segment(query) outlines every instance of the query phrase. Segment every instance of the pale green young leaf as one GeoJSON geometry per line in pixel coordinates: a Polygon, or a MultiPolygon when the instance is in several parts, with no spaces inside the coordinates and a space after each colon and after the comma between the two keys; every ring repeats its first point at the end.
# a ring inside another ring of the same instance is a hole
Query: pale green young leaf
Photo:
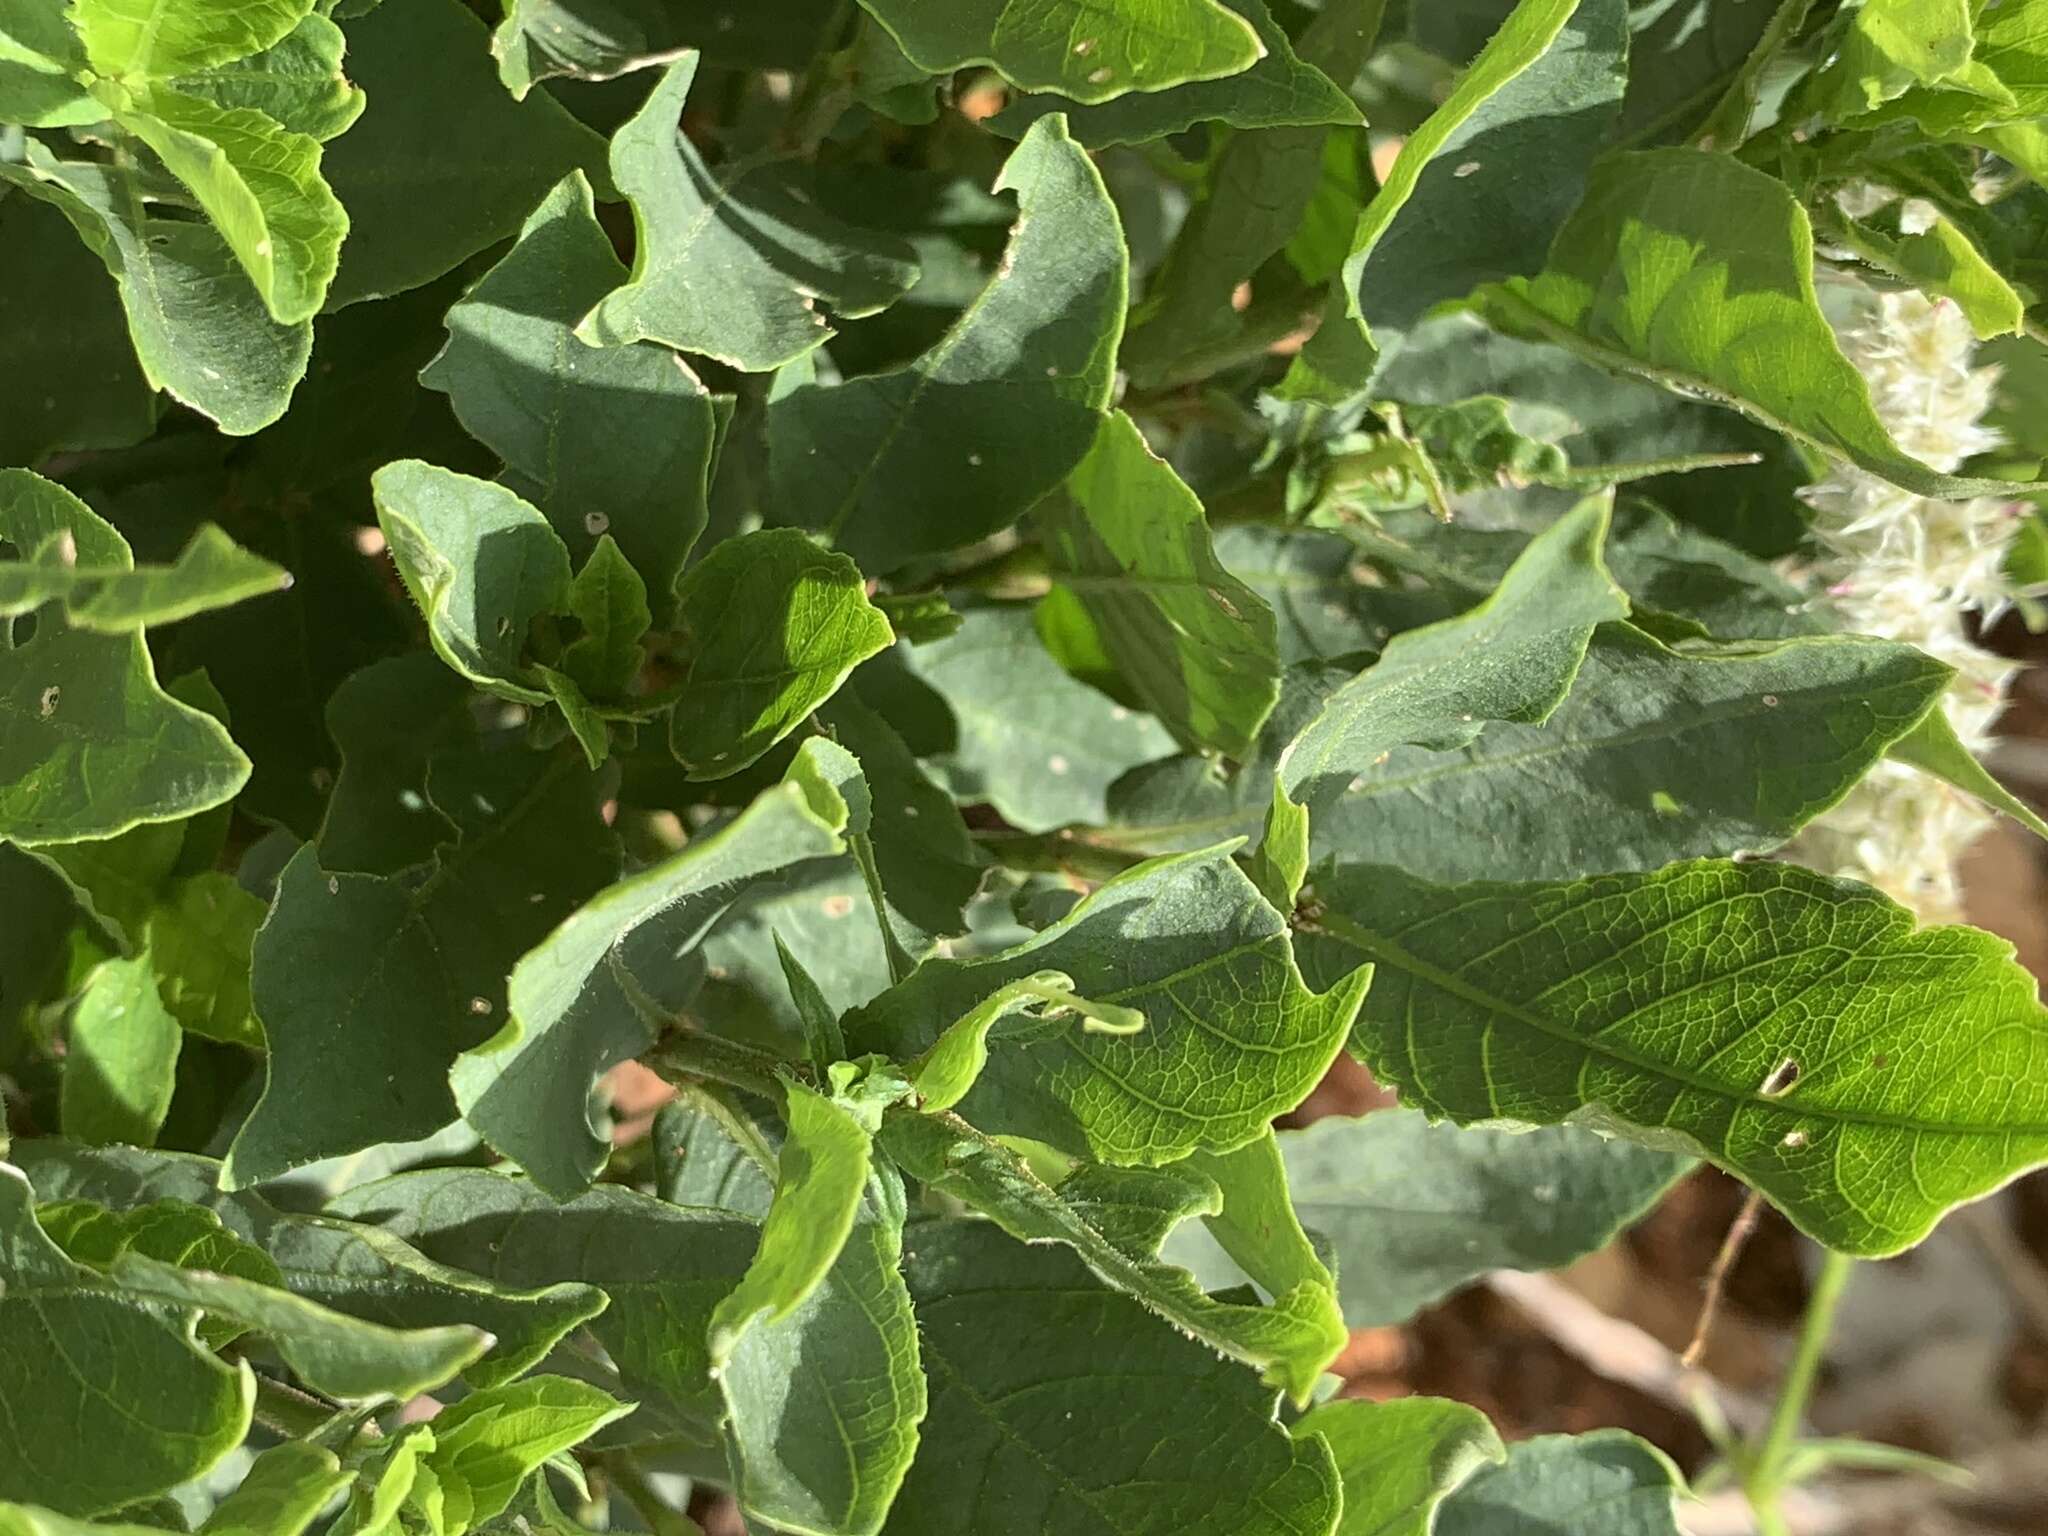
{"type": "Polygon", "coordinates": [[[1262,54],[1249,68],[1225,78],[1132,93],[1098,105],[1076,105],[1072,92],[1022,95],[1014,100],[987,125],[996,132],[1019,136],[1040,117],[1054,111],[1066,111],[1075,139],[1091,149],[1163,138],[1204,122],[1220,122],[1239,129],[1362,125],[1363,118],[1347,91],[1349,79],[1335,79],[1299,55],[1263,0],[1220,0],[1221,4],[1247,20],[1257,33],[1262,54]]]}
{"type": "Polygon", "coordinates": [[[1569,878],[1588,869],[1650,869],[1685,857],[1768,851],[1836,802],[1916,729],[1953,680],[1951,670],[1912,647],[1860,636],[1813,636],[1779,642],[1669,648],[1631,626],[1612,624],[1597,629],[1570,693],[1541,725],[1501,722],[1451,752],[1403,746],[1360,768],[1343,794],[1330,799],[1313,826],[1316,850],[1351,861],[1395,864],[1434,880],[1569,878]]]}
{"type": "MultiPolygon", "coordinates": [[[[45,1200],[92,1201],[133,1216],[173,1201],[204,1208],[224,1225],[206,1243],[204,1265],[272,1283],[332,1310],[400,1331],[462,1324],[485,1328],[497,1341],[488,1353],[464,1367],[463,1377],[473,1387],[515,1378],[533,1366],[571,1329],[605,1311],[605,1295],[586,1283],[543,1284],[538,1290],[505,1285],[433,1261],[388,1232],[331,1217],[281,1213],[252,1192],[223,1193],[220,1164],[206,1158],[125,1147],[84,1148],[52,1138],[16,1144],[22,1164],[45,1200]],[[232,1265],[217,1239],[229,1235],[250,1247],[232,1265]],[[250,1251],[272,1270],[245,1262],[250,1251]]],[[[145,1250],[158,1258],[189,1263],[181,1254],[155,1245],[145,1250]]]]}
{"type": "Polygon", "coordinates": [[[1546,1436],[1514,1444],[1502,1465],[1481,1470],[1441,1504],[1435,1527],[1436,1536],[1519,1536],[1537,1522],[1581,1536],[1680,1536],[1675,1506],[1686,1491],[1682,1477],[1664,1453],[1635,1436],[1619,1430],[1600,1430],[1577,1436],[1546,1436]]]}
{"type": "Polygon", "coordinates": [[[1370,972],[1358,970],[1318,995],[1307,990],[1294,966],[1286,921],[1266,903],[1230,858],[1229,847],[1153,860],[1109,881],[1063,919],[1016,947],[983,959],[930,958],[910,977],[843,1020],[850,1045],[909,1061],[934,1044],[942,1030],[1011,982],[1051,970],[1071,978],[1067,990],[1092,1004],[1142,1013],[1146,1025],[1140,1032],[1083,1030],[1073,1018],[993,1043],[988,1063],[962,1105],[963,1115],[988,1131],[1025,1135],[1104,1162],[1152,1166],[1175,1161],[1197,1148],[1227,1151],[1257,1137],[1272,1119],[1297,1105],[1327,1069],[1356,1012],[1370,972]],[[1235,1070],[1249,1056],[1262,1062],[1257,1075],[1235,1070]]]}
{"type": "Polygon", "coordinates": [[[350,219],[345,255],[327,300],[331,308],[405,291],[430,281],[517,230],[543,196],[574,168],[603,180],[604,141],[544,92],[521,103],[509,99],[492,69],[485,25],[459,0],[409,0],[343,18],[349,75],[368,98],[361,118],[329,146],[322,169],[350,219]]]}
{"type": "Polygon", "coordinates": [[[0,1377],[12,1402],[32,1393],[37,1409],[0,1440],[0,1487],[13,1497],[78,1516],[110,1512],[155,1496],[203,1473],[246,1437],[255,1387],[247,1365],[230,1367],[194,1342],[190,1308],[122,1296],[93,1271],[70,1260],[41,1230],[34,1217],[34,1193],[16,1168],[0,1164],[0,1268],[9,1278],[0,1298],[0,1377]],[[134,1382],[118,1413],[106,1411],[109,1382],[134,1382]]]}
{"type": "Polygon", "coordinates": [[[1603,564],[1601,552],[1609,521],[1608,502],[1596,497],[1583,502],[1532,541],[1486,600],[1459,616],[1397,635],[1373,665],[1334,693],[1289,748],[1280,775],[1290,795],[1310,806],[1312,826],[1317,808],[1345,792],[1354,779],[1397,746],[1412,744],[1444,750],[1470,742],[1492,721],[1542,722],[1566,696],[1597,623],[1627,617],[1628,601],[1603,564]]]}
{"type": "Polygon", "coordinates": [[[2048,1038],[2048,1018],[2007,943],[1965,926],[1914,929],[1910,914],[1873,890],[1784,864],[1696,861],[1658,871],[1548,884],[1432,885],[1383,866],[1348,866],[1318,876],[1320,969],[1373,961],[1378,975],[1352,1044],[1378,1076],[1431,1116],[1467,1122],[1595,1122],[1662,1146],[1698,1152],[1752,1184],[1813,1237],[1843,1252],[1885,1256],[1919,1241],[1941,1215],[2048,1158],[2048,1086],[2029,1065],[2048,1038]]]}
{"type": "Polygon", "coordinates": [[[586,1383],[561,1376],[538,1376],[473,1393],[442,1411],[432,1422],[433,1444],[419,1464],[436,1479],[447,1529],[464,1532],[494,1518],[510,1505],[527,1477],[549,1458],[580,1443],[597,1430],[630,1412],[633,1407],[586,1383]]]}
{"type": "Polygon", "coordinates": [[[1363,210],[1337,283],[1343,306],[1340,318],[1335,297],[1324,325],[1289,382],[1338,380],[1347,391],[1367,383],[1338,342],[1387,351],[1437,304],[1462,297],[1481,283],[1537,270],[1541,252],[1579,201],[1592,162],[1611,142],[1627,81],[1628,9],[1623,0],[1522,0],[1459,80],[1450,98],[1407,140],[1385,182],[1363,210]]]}
{"type": "Polygon", "coordinates": [[[345,132],[363,112],[366,94],[347,80],[344,73],[345,34],[334,21],[316,11],[305,16],[293,31],[264,51],[201,70],[176,74],[163,83],[183,95],[202,98],[224,109],[244,108],[259,111],[289,132],[306,135],[323,142],[345,132]]]}
{"type": "Polygon", "coordinates": [[[90,1143],[123,1142],[151,1146],[170,1108],[182,1035],[178,1021],[162,1004],[150,958],[146,955],[103,962],[92,974],[74,1005],[69,1024],[61,1094],[61,1122],[66,1136],[90,1143]]]}
{"type": "Polygon", "coordinates": [[[134,105],[110,112],[116,122],[149,146],[194,196],[259,292],[272,318],[283,326],[307,321],[320,310],[338,263],[338,252],[348,228],[347,215],[320,173],[321,144],[310,136],[286,130],[258,109],[221,107],[208,99],[153,85],[133,96],[134,105]]]}
{"type": "Polygon", "coordinates": [[[462,676],[501,695],[528,703],[546,702],[525,656],[529,627],[536,618],[567,612],[571,582],[568,552],[543,515],[506,487],[413,459],[381,467],[371,479],[379,520],[401,577],[425,618],[435,651],[462,676]]]}
{"type": "Polygon", "coordinates": [[[767,412],[771,489],[764,508],[775,520],[820,530],[872,575],[885,575],[911,558],[961,547],[1006,526],[1064,478],[1090,448],[1110,397],[1127,296],[1127,257],[1118,213],[1095,166],[1055,115],[1035,124],[1006,161],[993,189],[1017,193],[1018,216],[995,274],[935,345],[906,366],[833,385],[802,384],[772,401],[767,412]]]}
{"type": "Polygon", "coordinates": [[[692,779],[724,778],[750,765],[838,690],[856,665],[890,646],[895,640],[887,620],[867,597],[862,573],[847,556],[819,548],[807,535],[788,529],[764,529],[722,542],[689,569],[677,590],[676,657],[680,674],[668,731],[671,750],[692,779]]]}
{"type": "Polygon", "coordinates": [[[1158,1528],[1196,1536],[1231,1536],[1254,1529],[1296,1536],[1332,1536],[1342,1501],[1337,1472],[1321,1440],[1291,1441],[1275,1420],[1273,1394],[1246,1371],[1093,1278],[1076,1257],[1055,1246],[1021,1244],[988,1222],[933,1220],[913,1228],[904,1254],[933,1398],[919,1453],[891,1515],[890,1536],[979,1536],[1027,1509],[1038,1528],[1106,1533],[1158,1528]],[[1102,1391],[1106,1378],[1122,1383],[1116,1392],[1102,1391]]]}
{"type": "Polygon", "coordinates": [[[646,660],[641,643],[652,623],[646,584],[609,533],[602,536],[571,584],[569,611],[582,627],[584,632],[563,651],[563,666],[587,696],[600,700],[619,699],[627,694],[646,660]]]}
{"type": "Polygon", "coordinates": [[[169,76],[242,58],[269,48],[291,32],[313,8],[314,0],[160,0],[69,0],[68,15],[79,34],[92,67],[101,75],[134,79],[169,76]]]}
{"type": "Polygon", "coordinates": [[[373,1460],[359,1469],[348,1503],[328,1527],[328,1536],[401,1536],[400,1513],[419,1479],[419,1460],[435,1443],[430,1425],[416,1423],[392,1438],[373,1460]]]}
{"type": "MultiPolygon", "coordinates": [[[[1816,215],[1824,232],[1878,268],[1895,275],[1929,295],[1953,300],[1961,309],[1980,341],[2023,331],[2027,301],[1984,255],[1961,226],[1938,210],[1925,230],[1886,229],[1880,220],[1857,220],[1825,207],[1816,215]]],[[[1896,220],[1896,208],[1887,211],[1896,220]]]]}
{"type": "Polygon", "coordinates": [[[0,565],[0,619],[26,614],[47,603],[60,602],[65,623],[75,629],[114,634],[170,622],[289,587],[291,576],[280,567],[238,546],[215,525],[205,524],[169,566],[134,567],[132,559],[97,563],[78,560],[75,537],[62,532],[28,558],[0,565]]]}
{"type": "Polygon", "coordinates": [[[836,1261],[852,1229],[870,1170],[870,1134],[846,1108],[794,1079],[784,1081],[787,1134],[780,1150],[774,1198],[762,1230],[760,1246],[737,1288],[719,1302],[710,1319],[709,1352],[715,1374],[728,1364],[743,1335],[757,1321],[774,1322],[787,1316],[815,1290],[836,1261]]]}
{"type": "Polygon", "coordinates": [[[1410,1397],[1381,1402],[1353,1399],[1328,1402],[1310,1411],[1291,1427],[1296,1438],[1321,1437],[1333,1455],[1344,1488],[1343,1513],[1334,1536],[1428,1536],[1437,1529],[1441,1505],[1478,1472],[1507,1458],[1508,1451],[1482,1413],[1455,1400],[1410,1397]]]}
{"type": "Polygon", "coordinates": [[[1306,808],[1291,801],[1276,778],[1273,787],[1273,800],[1266,817],[1262,836],[1247,871],[1268,902],[1283,913],[1293,912],[1308,870],[1310,823],[1306,808]]]}
{"type": "Polygon", "coordinates": [[[285,867],[253,952],[252,996],[269,1045],[264,1094],[235,1138],[223,1177],[229,1187],[244,1187],[326,1157],[428,1136],[458,1117],[446,1075],[460,1051],[485,1041],[505,1016],[505,978],[519,956],[618,872],[618,843],[600,819],[596,781],[580,763],[545,758],[510,743],[497,751],[450,751],[432,761],[427,793],[458,828],[422,876],[412,878],[326,870],[318,846],[303,847],[285,867]]]}
{"type": "Polygon", "coordinates": [[[2048,840],[2048,822],[1996,780],[1959,737],[1944,710],[1934,708],[1924,713],[1915,727],[1891,744],[1888,754],[1894,761],[1905,762],[1963,791],[2041,837],[2048,840]]]}
{"type": "Polygon", "coordinates": [[[1093,446],[1068,478],[1063,494],[1050,498],[1037,516],[1055,579],[1076,594],[1096,625],[1109,656],[1132,691],[1187,747],[1245,756],[1278,695],[1280,669],[1271,610],[1216,560],[1201,503],[1165,461],[1154,455],[1132,418],[1119,412],[1104,419],[1093,446]]]}
{"type": "Polygon", "coordinates": [[[733,821],[674,855],[599,893],[517,961],[508,984],[509,1017],[499,1033],[464,1053],[447,1075],[464,1118],[500,1152],[518,1162],[539,1185],[561,1199],[585,1189],[606,1160],[611,1144],[589,1121],[590,1089],[606,1069],[646,1048],[699,981],[703,962],[695,950],[710,925],[753,883],[803,862],[844,852],[849,805],[829,783],[832,753],[851,766],[851,759],[827,741],[807,741],[786,779],[765,791],[733,821]]]}
{"type": "Polygon", "coordinates": [[[1969,65],[1975,44],[1971,0],[1869,0],[1848,14],[1846,26],[1821,68],[1803,85],[1794,109],[1800,118],[1816,113],[1836,122],[1866,113],[1918,86],[1935,86],[1969,65]]]}
{"type": "Polygon", "coordinates": [[[913,0],[862,0],[865,8],[895,39],[906,55],[930,74],[945,74],[972,64],[987,64],[1021,89],[1053,91],[1082,103],[1102,103],[1134,91],[1158,91],[1189,82],[1237,75],[1255,65],[1264,48],[1250,21],[1218,0],[1106,0],[962,0],[938,12],[913,0]]]}
{"type": "Polygon", "coordinates": [[[446,392],[465,429],[505,460],[508,484],[545,514],[579,566],[587,568],[606,532],[647,584],[656,621],[666,624],[685,557],[704,525],[715,425],[712,399],[682,358],[658,344],[589,347],[572,336],[576,323],[627,275],[595,216],[591,187],[579,170],[554,187],[526,220],[512,249],[448,313],[449,342],[420,375],[425,387],[446,392]]]}
{"type": "Polygon", "coordinates": [[[58,160],[37,140],[30,139],[21,165],[0,164],[0,179],[57,207],[116,280],[135,354],[148,383],[214,420],[227,434],[247,436],[281,417],[306,367],[312,341],[310,324],[281,325],[273,319],[221,235],[206,223],[153,217],[142,202],[135,174],[117,166],[58,160]]]}
{"type": "Polygon", "coordinates": [[[1595,167],[1585,199],[1560,231],[1541,274],[1488,287],[1478,301],[1496,323],[1559,343],[1594,361],[1725,403],[1819,451],[1923,496],[1952,500],[2014,493],[2023,486],[1939,473],[1899,449],[1874,411],[1867,383],[1841,351],[1819,306],[1814,289],[1812,227],[1805,212],[1782,183],[1728,155],[1687,148],[1612,155],[1595,167]]]}
{"type": "Polygon", "coordinates": [[[473,1325],[456,1324],[401,1330],[351,1317],[282,1289],[212,1271],[177,1267],[129,1250],[115,1260],[111,1276],[124,1293],[195,1308],[268,1337],[292,1372],[314,1390],[342,1399],[407,1398],[443,1384],[490,1348],[491,1336],[473,1325]]]}
{"type": "Polygon", "coordinates": [[[1010,606],[968,609],[957,634],[899,652],[904,665],[950,712],[952,729],[942,750],[927,753],[931,767],[958,801],[991,803],[1012,825],[1030,832],[1104,820],[1108,787],[1128,769],[1174,752],[1174,738],[1150,715],[1132,711],[1066,673],[1040,643],[1028,611],[1010,606]]]}
{"type": "Polygon", "coordinates": [[[125,447],[148,436],[156,419],[156,400],[137,362],[114,282],[94,261],[80,259],[78,238],[58,209],[34,196],[0,196],[0,464],[33,464],[56,451],[125,447]]]}
{"type": "MultiPolygon", "coordinates": [[[[1388,1108],[1354,1119],[1333,1116],[1276,1136],[1295,1210],[1303,1223],[1327,1241],[1333,1256],[1345,1321],[1354,1328],[1397,1324],[1459,1287],[1494,1269],[1556,1269],[1600,1248],[1641,1215],[1691,1166],[1688,1159],[1570,1126],[1521,1133],[1430,1124],[1418,1110],[1388,1108]]],[[[1231,1278],[1229,1271],[1202,1264],[1197,1271],[1212,1285],[1231,1278]]]]}
{"type": "Polygon", "coordinates": [[[577,326],[577,335],[599,347],[651,339],[750,372],[770,372],[811,352],[834,333],[818,306],[846,319],[874,313],[899,299],[919,275],[914,253],[898,239],[852,226],[820,209],[779,163],[739,157],[714,173],[677,126],[699,62],[696,52],[686,52],[664,73],[641,109],[613,138],[610,157],[613,180],[632,204],[638,236],[631,276],[595,301],[577,326]]]}
{"type": "MultiPolygon", "coordinates": [[[[27,642],[0,649],[0,836],[22,845],[111,837],[142,824],[180,820],[229,801],[249,778],[249,763],[217,720],[168,696],[157,684],[149,652],[140,633],[102,634],[67,627],[53,607],[41,613],[27,642]]],[[[132,554],[121,535],[65,489],[26,470],[0,470],[0,538],[23,551],[41,550],[64,538],[80,563],[116,573],[133,569],[132,554]]]]}
{"type": "Polygon", "coordinates": [[[164,1536],[161,1528],[121,1522],[78,1520],[52,1510],[25,1503],[0,1502],[0,1536],[164,1536]]]}
{"type": "Polygon", "coordinates": [[[286,1441],[259,1454],[236,1489],[222,1500],[199,1528],[198,1536],[301,1536],[334,1495],[349,1485],[351,1478],[332,1451],[305,1441],[286,1441]]]}

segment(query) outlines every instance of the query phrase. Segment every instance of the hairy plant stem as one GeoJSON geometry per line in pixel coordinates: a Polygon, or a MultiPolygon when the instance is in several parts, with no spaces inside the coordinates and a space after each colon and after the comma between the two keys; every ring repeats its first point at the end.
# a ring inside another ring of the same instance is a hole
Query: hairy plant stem
{"type": "Polygon", "coordinates": [[[1785,1466],[1794,1447],[1809,1403],[1840,1300],[1855,1261],[1847,1255],[1828,1250],[1809,1296],[1797,1344],[1768,1421],[1750,1446],[1742,1478],[1744,1492],[1753,1507],[1762,1536],[1791,1536],[1791,1529],[1776,1505],[1786,1483],[1785,1466]]]}
{"type": "Polygon", "coordinates": [[[278,1435],[292,1439],[310,1437],[330,1423],[341,1410],[322,1399],[259,1373],[255,1375],[256,1391],[252,1414],[255,1421],[278,1435]]]}
{"type": "Polygon", "coordinates": [[[776,1072],[798,1070],[794,1065],[768,1053],[694,1031],[677,1031],[666,1036],[641,1058],[643,1064],[658,1075],[683,1087],[705,1080],[726,1084],[781,1102],[783,1091],[776,1072]]]}

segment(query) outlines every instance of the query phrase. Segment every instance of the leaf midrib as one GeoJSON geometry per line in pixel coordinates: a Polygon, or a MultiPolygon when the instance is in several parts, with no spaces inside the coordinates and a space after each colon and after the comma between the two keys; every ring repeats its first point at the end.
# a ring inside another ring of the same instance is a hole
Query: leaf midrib
{"type": "Polygon", "coordinates": [[[1508,1002],[1416,956],[1338,913],[1326,912],[1317,920],[1321,930],[1365,955],[1487,1011],[1491,1015],[1521,1025],[1588,1054],[1739,1105],[1783,1111],[1794,1116],[1843,1125],[1904,1130],[1926,1135],[1991,1137],[2048,1137],[2048,1124],[1978,1124],[1966,1122],[1933,1122],[1907,1115],[1820,1105],[1785,1096],[1774,1098],[1753,1090],[1745,1091],[1658,1060],[1637,1051],[1576,1033],[1534,1011],[1508,1002]]]}

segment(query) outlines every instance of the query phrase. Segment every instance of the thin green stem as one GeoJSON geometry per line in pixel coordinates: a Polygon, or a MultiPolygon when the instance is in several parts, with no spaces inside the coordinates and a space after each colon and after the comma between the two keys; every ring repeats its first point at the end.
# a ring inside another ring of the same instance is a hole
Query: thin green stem
{"type": "Polygon", "coordinates": [[[621,1452],[604,1457],[598,1464],[614,1490],[631,1505],[648,1529],[657,1536],[703,1536],[702,1527],[685,1513],[674,1509],[663,1501],[632,1457],[621,1452]]]}
{"type": "Polygon", "coordinates": [[[341,1410],[322,1399],[259,1373],[255,1376],[256,1392],[252,1415],[256,1422],[280,1436],[295,1439],[310,1436],[327,1426],[341,1410]]]}
{"type": "Polygon", "coordinates": [[[769,1053],[691,1030],[668,1035],[641,1058],[645,1065],[661,1077],[688,1086],[702,1079],[723,1083],[781,1102],[783,1092],[777,1072],[794,1070],[793,1065],[769,1053]]]}
{"type": "Polygon", "coordinates": [[[1798,1341],[1767,1423],[1751,1445],[1743,1480],[1744,1490],[1755,1511],[1762,1536],[1787,1536],[1789,1529],[1776,1505],[1784,1485],[1784,1469],[1804,1421],[1837,1309],[1855,1261],[1848,1255],[1828,1251],[1807,1302],[1798,1341]]]}

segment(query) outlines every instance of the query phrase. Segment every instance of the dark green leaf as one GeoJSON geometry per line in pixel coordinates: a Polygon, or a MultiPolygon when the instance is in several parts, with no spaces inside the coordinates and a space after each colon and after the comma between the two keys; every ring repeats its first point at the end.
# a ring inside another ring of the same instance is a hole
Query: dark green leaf
{"type": "Polygon", "coordinates": [[[1091,446],[1109,396],[1127,296],[1126,252],[1116,209],[1095,167],[1056,115],[1035,124],[1008,159],[994,189],[1018,194],[1018,217],[996,274],[937,344],[907,367],[827,387],[806,383],[772,400],[768,414],[771,495],[765,506],[775,520],[819,529],[875,576],[889,573],[908,559],[959,547],[1003,528],[1062,480],[1091,446]]]}
{"type": "Polygon", "coordinates": [[[558,76],[600,81],[661,63],[687,49],[704,49],[715,62],[753,68],[788,68],[807,64],[817,47],[830,43],[827,28],[835,16],[829,0],[699,0],[682,8],[661,0],[512,0],[491,40],[501,79],[516,98],[523,98],[536,83],[558,76]]]}
{"type": "Polygon", "coordinates": [[[1380,1402],[1352,1399],[1327,1403],[1311,1411],[1292,1427],[1296,1438],[1319,1436],[1332,1451],[1344,1489],[1343,1513],[1334,1536],[1428,1536],[1437,1529],[1440,1507],[1476,1473],[1507,1458],[1507,1450],[1483,1415],[1461,1403],[1421,1396],[1380,1402]]]}
{"type": "Polygon", "coordinates": [[[1685,1491],[1682,1478],[1666,1456],[1643,1440],[1619,1430],[1602,1430],[1579,1436],[1547,1436],[1519,1443],[1510,1449],[1504,1465],[1482,1470],[1441,1505],[1435,1528],[1437,1536],[1517,1536],[1537,1524],[1583,1536],[1678,1536],[1675,1502],[1685,1491]]]}
{"type": "Polygon", "coordinates": [[[511,251],[448,312],[449,343],[420,375],[425,386],[447,392],[463,427],[505,460],[509,485],[545,514],[578,565],[586,562],[607,530],[648,586],[658,622],[666,623],[683,559],[703,527],[715,425],[711,398],[683,360],[657,344],[589,347],[573,337],[574,326],[626,273],[595,217],[590,186],[574,171],[527,218],[511,251]]]}

